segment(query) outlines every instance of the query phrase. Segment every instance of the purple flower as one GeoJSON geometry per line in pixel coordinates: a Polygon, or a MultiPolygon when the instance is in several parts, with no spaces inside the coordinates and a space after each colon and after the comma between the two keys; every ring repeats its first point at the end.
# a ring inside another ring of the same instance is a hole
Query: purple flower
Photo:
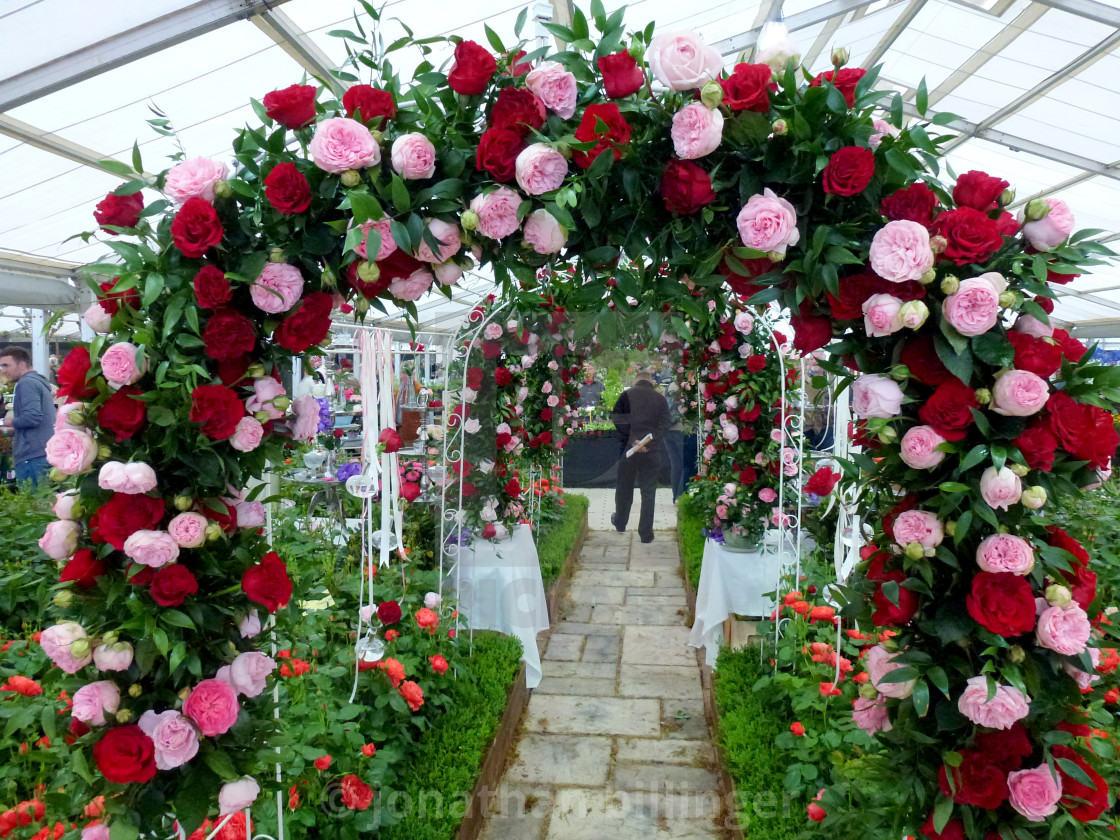
{"type": "Polygon", "coordinates": [[[329,401],[326,397],[316,398],[316,402],[319,404],[319,420],[317,432],[322,433],[330,433],[333,429],[333,418],[329,401]]]}
{"type": "Polygon", "coordinates": [[[346,482],[350,477],[361,474],[361,464],[357,462],[347,462],[339,466],[336,472],[336,480],[339,482],[346,482]]]}
{"type": "Polygon", "coordinates": [[[724,536],[721,528],[706,528],[701,532],[704,536],[711,539],[715,542],[720,544],[724,544],[724,536]]]}

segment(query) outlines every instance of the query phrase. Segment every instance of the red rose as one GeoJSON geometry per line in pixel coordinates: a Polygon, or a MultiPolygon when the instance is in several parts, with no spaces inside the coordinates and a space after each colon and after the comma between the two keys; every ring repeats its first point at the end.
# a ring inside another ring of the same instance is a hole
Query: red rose
{"type": "Polygon", "coordinates": [[[289,602],[293,589],[285,563],[276,553],[270,551],[262,557],[261,561],[244,572],[242,579],[242,589],[250,600],[265,607],[270,613],[274,613],[289,602]]]}
{"type": "Polygon", "coordinates": [[[115,315],[123,304],[135,310],[139,309],[141,305],[141,298],[138,290],[134,287],[121,291],[114,292],[113,289],[121,278],[117,277],[99,284],[99,290],[98,301],[103,309],[110,315],[115,315]]]}
{"type": "Polygon", "coordinates": [[[1076,363],[1081,361],[1088,349],[1085,344],[1073,337],[1065,329],[1055,329],[1052,336],[1061,348],[1062,354],[1068,361],[1076,363]]]}
{"type": "Polygon", "coordinates": [[[156,529],[165,514],[165,505],[163,499],[140,494],[126,494],[114,492],[113,496],[90,517],[90,537],[93,542],[108,543],[122,552],[127,538],[137,531],[156,529]]]}
{"type": "Polygon", "coordinates": [[[1002,211],[996,220],[997,228],[1002,237],[1013,236],[1019,231],[1020,227],[1019,223],[1011,213],[1006,211],[1002,211]]]}
{"type": "Polygon", "coordinates": [[[619,52],[599,58],[597,64],[603,79],[603,85],[605,94],[612,99],[624,98],[637,92],[645,83],[645,73],[628,51],[624,50],[619,52]]]}
{"type": "Polygon", "coordinates": [[[400,487],[399,494],[401,498],[410,503],[415,501],[421,494],[421,489],[419,485],[413,482],[403,481],[400,487]]]}
{"type": "Polygon", "coordinates": [[[153,568],[130,562],[126,568],[126,577],[129,584],[136,586],[146,586],[150,585],[156,570],[153,568]]]}
{"type": "Polygon", "coordinates": [[[925,385],[935,388],[953,377],[937,355],[932,335],[924,332],[916,335],[905,342],[900,353],[899,362],[907,367],[912,378],[925,385]]]}
{"type": "Polygon", "coordinates": [[[525,148],[524,137],[522,129],[512,128],[490,128],[481,135],[476,152],[476,170],[488,172],[494,180],[501,182],[512,181],[515,175],[515,165],[518,154],[525,148]]]}
{"type": "Polygon", "coordinates": [[[1009,729],[986,732],[977,732],[974,738],[974,752],[986,755],[1006,772],[1020,770],[1024,759],[1031,755],[1034,749],[1026,730],[1020,721],[1016,721],[1009,729]]]}
{"type": "Polygon", "coordinates": [[[296,309],[289,314],[274,332],[274,339],[282,347],[296,353],[302,353],[325,339],[330,329],[333,302],[331,296],[322,292],[312,292],[304,297],[296,309]]]}
{"type": "Polygon", "coordinates": [[[823,188],[826,193],[844,196],[851,196],[860,193],[868,186],[875,172],[874,153],[869,149],[856,146],[847,146],[841,148],[831,156],[821,175],[823,188]]]}
{"type": "Polygon", "coordinates": [[[512,375],[508,368],[502,367],[497,367],[495,371],[495,384],[499,387],[503,387],[509,385],[512,380],[512,375]]]}
{"type": "Polygon", "coordinates": [[[483,378],[483,371],[481,367],[473,366],[467,369],[466,380],[466,386],[472,390],[477,391],[481,389],[483,378]]]}
{"type": "Polygon", "coordinates": [[[828,317],[811,315],[809,301],[804,301],[801,306],[800,314],[791,316],[790,323],[794,331],[793,348],[802,354],[808,354],[826,345],[832,338],[832,322],[828,317]]]}
{"type": "Polygon", "coordinates": [[[1066,759],[1076,764],[1091,781],[1091,786],[1079,781],[1065,771],[1059,762],[1055,765],[1061,777],[1063,797],[1060,804],[1068,809],[1071,815],[1082,822],[1089,822],[1098,818],[1108,808],[1108,786],[1103,778],[1079,753],[1067,746],[1057,745],[1050,750],[1055,759],[1066,759]]]}
{"type": "Polygon", "coordinates": [[[743,407],[738,414],[740,422],[752,422],[758,419],[761,413],[761,406],[757,403],[749,409],[743,407]]]}
{"type": "Polygon", "coordinates": [[[540,413],[540,419],[543,421],[548,422],[553,419],[553,412],[551,408],[544,408],[540,413]]]}
{"type": "Polygon", "coordinates": [[[1012,442],[1018,447],[1023,456],[1027,466],[1031,469],[1050,470],[1059,444],[1057,437],[1053,434],[1047,421],[1041,418],[1037,418],[1012,442]]]}
{"type": "Polygon", "coordinates": [[[1050,396],[1047,406],[1050,416],[1050,426],[1060,445],[1076,459],[1088,461],[1091,468],[1102,469],[1107,468],[1109,460],[1116,450],[1120,440],[1109,413],[1101,408],[1076,402],[1063,392],[1059,391],[1050,396]]]}
{"type": "Polygon", "coordinates": [[[879,585],[873,595],[873,602],[876,608],[872,617],[873,625],[878,626],[904,626],[910,622],[916,614],[919,606],[919,600],[917,594],[899,585],[898,592],[898,604],[893,603],[883,590],[883,583],[889,581],[900,584],[906,579],[907,575],[901,571],[893,571],[881,574],[879,585]]]}
{"type": "Polygon", "coordinates": [[[962,820],[958,818],[950,820],[939,834],[934,828],[934,815],[932,811],[920,830],[924,836],[930,840],[968,840],[962,820]]]}
{"type": "Polygon", "coordinates": [[[1029,582],[1023,577],[1009,573],[978,572],[973,579],[970,593],[966,599],[966,606],[970,616],[990,632],[1007,637],[1013,637],[1034,629],[1036,617],[1034,595],[1029,582]]]}
{"type": "Polygon", "coordinates": [[[238,423],[245,415],[245,408],[237,394],[232,390],[222,385],[201,385],[192,390],[192,403],[189,415],[190,422],[202,424],[202,433],[215,440],[223,440],[229,438],[234,432],[238,423]]]}
{"type": "Polygon", "coordinates": [[[316,93],[315,87],[308,85],[293,85],[283,89],[274,91],[265,95],[262,101],[268,117],[288,129],[298,129],[314,121],[316,117],[315,97],[316,93]]]}
{"type": "Polygon", "coordinates": [[[804,492],[820,496],[824,496],[830,494],[843,476],[841,472],[834,471],[829,467],[823,467],[816,470],[804,487],[804,492]]]}
{"type": "Polygon", "coordinates": [[[106,573],[108,567],[105,559],[96,557],[90,549],[81,549],[76,551],[61,571],[59,579],[60,583],[73,581],[79,588],[88,589],[96,586],[96,578],[106,573]]]}
{"type": "Polygon", "coordinates": [[[377,615],[382,624],[391,625],[400,621],[402,615],[402,611],[398,602],[394,601],[386,601],[378,604],[377,609],[377,615]]]}
{"type": "Polygon", "coordinates": [[[631,134],[631,127],[625,119],[615,103],[590,104],[584,112],[581,122],[575,133],[576,141],[597,143],[590,151],[575,151],[572,158],[580,168],[587,169],[596,158],[608,149],[612,151],[616,160],[620,158],[623,150],[628,146],[631,134]],[[605,126],[605,130],[598,128],[600,122],[605,126]]]}
{"type": "Polygon", "coordinates": [[[766,366],[766,356],[756,354],[748,357],[746,364],[748,370],[753,373],[761,372],[766,366]]]}
{"type": "Polygon", "coordinates": [[[144,390],[135,386],[124,386],[111,394],[98,410],[97,421],[101,429],[114,433],[117,443],[130,438],[146,426],[146,402],[134,398],[145,394],[144,390]]]}
{"type": "Polygon", "coordinates": [[[231,360],[249,353],[254,349],[255,339],[253,323],[250,319],[233,309],[220,309],[212,314],[202,332],[202,338],[206,355],[216,360],[231,360]]]}
{"type": "Polygon", "coordinates": [[[232,387],[240,383],[245,378],[252,359],[247,355],[231,360],[220,360],[217,364],[218,377],[222,384],[228,387],[232,387]]]}
{"type": "Polygon", "coordinates": [[[527,89],[508,87],[501,89],[490,113],[489,128],[513,128],[523,135],[528,128],[539,129],[543,127],[546,117],[546,109],[544,103],[532,92],[527,89]]]}
{"type": "Polygon", "coordinates": [[[882,199],[879,212],[890,221],[909,220],[927,226],[931,223],[934,211],[939,205],[938,196],[923,182],[918,181],[882,199]]]}
{"type": "Polygon", "coordinates": [[[205,265],[196,275],[193,282],[194,289],[199,305],[204,308],[215,309],[229,302],[232,298],[232,292],[230,284],[223,271],[214,265],[205,265]]]}
{"type": "Polygon", "coordinates": [[[409,255],[403,248],[397,248],[387,257],[376,263],[380,272],[379,282],[390,282],[395,279],[402,279],[407,278],[418,269],[424,268],[426,264],[409,255]]]}
{"type": "Polygon", "coordinates": [[[344,93],[342,103],[348,116],[356,119],[360,118],[362,122],[367,123],[379,118],[392,119],[396,114],[396,108],[392,93],[364,84],[357,84],[352,86],[344,93]]]}
{"type": "Polygon", "coordinates": [[[214,207],[203,198],[195,196],[188,199],[181,207],[171,223],[170,230],[174,244],[185,256],[193,258],[202,257],[210,247],[218,245],[222,240],[224,233],[221,222],[214,207]]]}
{"type": "Polygon", "coordinates": [[[93,213],[95,221],[108,233],[115,236],[118,232],[110,229],[106,226],[113,226],[123,228],[134,228],[137,224],[144,206],[142,193],[138,191],[130,195],[124,196],[110,193],[98,203],[93,213]]]}
{"type": "Polygon", "coordinates": [[[977,170],[972,170],[959,176],[952,192],[954,202],[960,207],[968,207],[987,213],[995,207],[1000,196],[1009,187],[1009,182],[977,170]]]}
{"type": "Polygon", "coordinates": [[[983,213],[968,206],[959,209],[942,212],[933,221],[932,232],[945,238],[948,243],[942,256],[946,259],[954,261],[958,265],[984,262],[1003,245],[1003,238],[1000,233],[996,222],[983,213]]]}
{"type": "Polygon", "coordinates": [[[986,756],[971,750],[960,750],[961,763],[958,767],[947,769],[943,764],[939,772],[939,786],[943,795],[952,797],[954,801],[960,804],[973,805],[991,810],[999,807],[1009,794],[1006,778],[1006,772],[986,756]],[[951,771],[954,785],[950,786],[948,775],[951,771]]]}
{"type": "Polygon", "coordinates": [[[398,452],[403,444],[403,440],[398,432],[395,429],[387,428],[381,431],[379,435],[378,442],[384,445],[384,452],[391,453],[398,452]]]}
{"type": "Polygon", "coordinates": [[[723,91],[722,103],[732,111],[752,111],[766,114],[770,105],[768,89],[771,83],[772,70],[768,65],[740,63],[735,66],[734,71],[727,79],[718,79],[723,91]]]}
{"type": "Polygon", "coordinates": [[[496,536],[497,533],[496,528],[493,523],[487,523],[480,534],[483,539],[490,539],[496,536]]]}
{"type": "Polygon", "coordinates": [[[904,302],[924,298],[926,293],[924,287],[916,281],[909,281],[902,283],[894,283],[882,279],[868,271],[840,278],[838,285],[839,298],[828,293],[828,300],[833,320],[855,320],[863,318],[862,304],[874,294],[886,293],[897,297],[904,302]]]}
{"type": "Polygon", "coordinates": [[[352,810],[366,810],[371,805],[374,794],[372,788],[364,782],[355,774],[348,774],[342,778],[341,787],[341,800],[346,807],[352,810]]]}
{"type": "Polygon", "coordinates": [[[125,784],[135,782],[148,782],[156,775],[156,767],[154,759],[154,742],[137,726],[132,724],[112,727],[99,742],[95,745],[93,751],[94,760],[103,776],[110,782],[125,784]]]}
{"type": "Polygon", "coordinates": [[[265,195],[270,204],[281,214],[290,215],[304,212],[310,207],[312,197],[309,183],[303,174],[292,162],[283,162],[275,166],[264,179],[265,195]]]}
{"type": "Polygon", "coordinates": [[[474,41],[464,40],[456,45],[454,53],[454,64],[447,77],[448,84],[457,93],[469,96],[482,94],[486,89],[489,81],[497,69],[497,62],[493,55],[474,41]]]}
{"type": "Polygon", "coordinates": [[[692,162],[671,158],[660,182],[660,191],[667,210],[683,215],[690,215],[717,199],[712,187],[710,176],[703,168],[692,162]]]}
{"type": "Polygon", "coordinates": [[[78,401],[94,396],[98,393],[95,385],[87,382],[87,378],[91,365],[91,361],[88,349],[84,346],[75,346],[68,353],[60,365],[56,375],[58,384],[58,396],[62,396],[78,401]]]}
{"type": "Polygon", "coordinates": [[[1015,368],[1031,372],[1045,379],[1054,374],[1060,367],[1062,356],[1061,346],[1028,334],[1008,330],[1007,337],[1015,349],[1014,364],[1015,368]]]}
{"type": "Polygon", "coordinates": [[[1080,274],[1060,274],[1048,268],[1046,282],[1050,284],[1065,285],[1080,277],[1080,274]]]}
{"type": "Polygon", "coordinates": [[[482,354],[485,359],[490,360],[496,359],[501,356],[502,350],[501,345],[495,341],[484,341],[482,345],[482,354]]]}
{"type": "Polygon", "coordinates": [[[1065,530],[1055,526],[1048,526],[1048,544],[1065,550],[1071,553],[1075,559],[1069,571],[1062,571],[1063,576],[1069,585],[1074,599],[1086,612],[1096,597],[1097,574],[1089,569],[1090,556],[1082,544],[1070,536],[1065,530]]]}
{"type": "Polygon", "coordinates": [[[1052,315],[1055,307],[1055,301],[1051,298],[1039,296],[1035,296],[1030,299],[1046,312],[1048,315],[1052,315]]]}
{"type": "Polygon", "coordinates": [[[184,566],[180,563],[173,563],[160,568],[155,573],[150,585],[149,592],[155,602],[161,606],[170,607],[181,605],[188,595],[192,595],[198,592],[198,583],[194,575],[184,566]]]}
{"type": "Polygon", "coordinates": [[[199,506],[199,512],[207,519],[218,524],[222,530],[228,533],[237,529],[237,514],[236,507],[223,499],[208,499],[206,503],[199,506]]]}
{"type": "Polygon", "coordinates": [[[957,441],[965,438],[966,430],[975,422],[970,409],[980,408],[974,390],[955,377],[951,377],[937,387],[933,394],[919,410],[919,417],[923,423],[933,427],[937,432],[948,440],[957,441]]]}
{"type": "Polygon", "coordinates": [[[745,486],[752,484],[757,480],[757,470],[753,467],[749,466],[741,470],[738,477],[739,483],[745,486]]]}
{"type": "Polygon", "coordinates": [[[506,62],[509,66],[509,75],[514,77],[526,75],[533,70],[532,63],[521,62],[521,60],[527,53],[523,50],[519,50],[515,53],[511,54],[507,54],[508,61],[506,62]]]}
{"type": "Polygon", "coordinates": [[[817,75],[810,84],[810,88],[821,86],[822,80],[830,83],[840,91],[849,107],[853,107],[855,102],[855,90],[860,80],[866,73],[865,69],[855,68],[843,68],[838,70],[828,71],[817,75]]]}
{"type": "Polygon", "coordinates": [[[521,492],[521,487],[518,480],[515,476],[505,485],[504,490],[505,494],[515,498],[519,496],[521,492]]]}

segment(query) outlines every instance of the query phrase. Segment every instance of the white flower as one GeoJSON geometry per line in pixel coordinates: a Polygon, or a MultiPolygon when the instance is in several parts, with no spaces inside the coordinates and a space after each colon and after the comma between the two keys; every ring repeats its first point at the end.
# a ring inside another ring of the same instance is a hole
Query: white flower
{"type": "Polygon", "coordinates": [[[547,398],[547,404],[551,407],[556,407],[559,403],[559,399],[556,395],[552,395],[547,398]]]}
{"type": "Polygon", "coordinates": [[[748,344],[743,344],[738,347],[738,352],[741,358],[745,359],[753,354],[753,348],[748,344]]]}
{"type": "Polygon", "coordinates": [[[469,434],[475,434],[480,430],[481,424],[479,420],[472,418],[464,422],[464,431],[469,434]]]}
{"type": "Polygon", "coordinates": [[[553,371],[558,370],[559,366],[555,360],[551,360],[548,364],[549,369],[553,371]]]}
{"type": "Polygon", "coordinates": [[[494,461],[488,460],[484,460],[479,463],[478,467],[483,474],[489,474],[493,469],[495,465],[494,461]]]}
{"type": "Polygon", "coordinates": [[[465,386],[462,390],[462,399],[464,403],[474,403],[477,397],[477,391],[471,389],[465,386]]]}

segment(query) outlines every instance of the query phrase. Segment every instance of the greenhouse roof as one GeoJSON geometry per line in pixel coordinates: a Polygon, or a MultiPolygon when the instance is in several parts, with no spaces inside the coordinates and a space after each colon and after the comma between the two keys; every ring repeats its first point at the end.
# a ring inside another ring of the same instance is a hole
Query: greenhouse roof
{"type": "MultiPolygon", "coordinates": [[[[346,58],[342,40],[327,33],[351,25],[355,0],[147,0],[143,3],[89,3],[82,0],[0,0],[0,244],[0,304],[80,309],[73,269],[103,256],[104,246],[67,238],[92,226],[91,209],[122,180],[98,165],[106,158],[128,161],[135,141],[150,171],[178,149],[176,140],[157,135],[144,124],[157,110],[169,119],[189,156],[228,157],[233,130],[254,118],[248,100],[308,76],[323,78],[346,58]]],[[[1011,181],[1018,195],[1013,210],[1033,197],[1056,196],[1068,201],[1081,227],[1101,228],[1105,242],[1120,238],[1120,56],[1120,2],[1113,0],[715,0],[634,0],[625,13],[632,28],[656,20],[659,30],[695,29],[733,64],[754,45],[764,22],[784,20],[811,71],[828,69],[832,46],[849,48],[851,66],[884,65],[879,85],[902,91],[911,113],[920,82],[926,79],[930,111],[955,113],[948,162],[956,173],[979,168],[1011,181]]],[[[507,39],[525,2],[430,0],[422,5],[393,0],[383,5],[389,41],[403,18],[419,37],[456,34],[484,42],[483,23],[507,39]]],[[[1106,267],[1061,289],[1055,316],[1085,337],[1120,337],[1120,267],[1106,267]]],[[[488,286],[486,277],[475,277],[455,291],[459,306],[435,295],[420,315],[433,330],[451,329],[488,286]]],[[[531,18],[563,22],[570,13],[563,0],[529,3],[531,18]]],[[[61,327],[68,335],[78,332],[73,316],[61,327]]],[[[9,318],[0,317],[0,332],[16,330],[9,318]]],[[[449,45],[432,57],[437,63],[450,57],[449,45]]]]}

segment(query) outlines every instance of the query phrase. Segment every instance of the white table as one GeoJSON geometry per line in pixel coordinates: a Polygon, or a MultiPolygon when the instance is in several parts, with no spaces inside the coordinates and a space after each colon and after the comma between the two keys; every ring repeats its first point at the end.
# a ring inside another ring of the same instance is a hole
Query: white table
{"type": "Polygon", "coordinates": [[[549,618],[537,552],[531,530],[527,525],[520,525],[514,531],[510,539],[496,543],[478,539],[469,546],[462,548],[459,560],[448,576],[453,592],[457,586],[458,608],[471,629],[490,629],[519,638],[523,647],[527,687],[534,688],[541,681],[542,673],[536,638],[538,633],[549,628],[549,618]]]}
{"type": "MultiPolygon", "coordinates": [[[[690,646],[705,649],[705,662],[714,667],[723,633],[724,622],[732,615],[768,617],[776,604],[765,593],[774,592],[778,587],[782,566],[792,567],[796,557],[796,546],[789,546],[781,557],[775,546],[769,551],[732,552],[709,538],[705,543],[701,573],[696,600],[696,616],[689,642],[690,646]]],[[[815,543],[803,536],[803,550],[808,551],[815,543]]],[[[777,532],[768,532],[768,536],[776,541],[777,532]]]]}

